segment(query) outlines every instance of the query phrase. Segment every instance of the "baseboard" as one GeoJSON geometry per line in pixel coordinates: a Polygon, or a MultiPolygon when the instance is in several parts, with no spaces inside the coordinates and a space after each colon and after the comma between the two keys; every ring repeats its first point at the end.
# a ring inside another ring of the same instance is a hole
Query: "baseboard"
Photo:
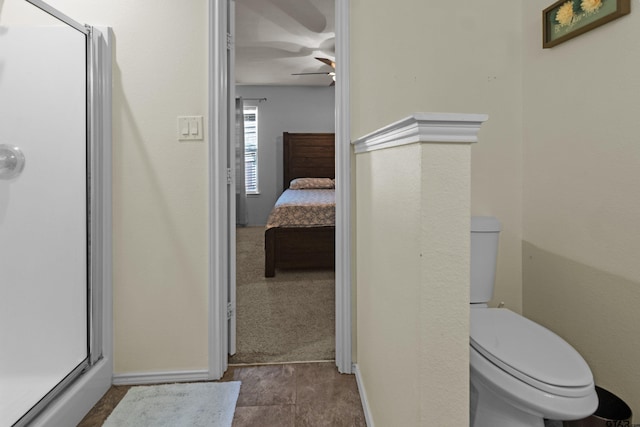
{"type": "Polygon", "coordinates": [[[167,383],[188,382],[209,380],[209,373],[205,370],[196,370],[192,371],[179,371],[139,373],[119,374],[115,374],[112,381],[113,385],[135,385],[154,384],[167,383]]]}
{"type": "Polygon", "coordinates": [[[353,371],[355,374],[358,389],[360,396],[366,423],[367,427],[374,427],[372,416],[366,393],[359,368],[357,363],[353,365],[353,371]]]}

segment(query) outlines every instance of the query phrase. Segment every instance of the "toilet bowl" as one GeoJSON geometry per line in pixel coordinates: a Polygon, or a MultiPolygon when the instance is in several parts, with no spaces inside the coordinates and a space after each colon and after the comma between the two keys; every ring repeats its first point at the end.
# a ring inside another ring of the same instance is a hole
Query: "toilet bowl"
{"type": "Polygon", "coordinates": [[[588,365],[573,347],[551,331],[507,309],[486,307],[493,295],[500,226],[499,220],[492,217],[471,217],[471,304],[470,327],[470,426],[475,427],[544,427],[544,418],[563,421],[579,419],[589,416],[597,409],[598,401],[592,374],[588,365]]]}
{"type": "Polygon", "coordinates": [[[471,401],[471,427],[507,427],[544,426],[544,419],[565,420],[579,419],[588,416],[596,410],[598,402],[591,371],[579,353],[565,341],[547,329],[507,309],[473,308],[471,313],[470,355],[471,401]]]}

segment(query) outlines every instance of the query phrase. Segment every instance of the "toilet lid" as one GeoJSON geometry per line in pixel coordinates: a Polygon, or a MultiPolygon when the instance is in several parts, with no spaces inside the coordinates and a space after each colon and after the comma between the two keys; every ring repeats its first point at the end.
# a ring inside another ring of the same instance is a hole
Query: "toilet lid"
{"type": "Polygon", "coordinates": [[[536,388],[555,394],[573,395],[571,389],[589,387],[594,383],[591,370],[579,353],[564,340],[549,330],[507,309],[480,308],[471,310],[470,342],[472,347],[496,365],[523,381],[536,388]]]}

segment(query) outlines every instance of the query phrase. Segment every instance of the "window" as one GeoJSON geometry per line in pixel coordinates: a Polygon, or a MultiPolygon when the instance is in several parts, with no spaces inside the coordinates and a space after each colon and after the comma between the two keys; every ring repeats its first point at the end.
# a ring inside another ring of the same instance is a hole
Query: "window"
{"type": "Polygon", "coordinates": [[[259,194],[258,179],[258,109],[254,106],[248,106],[244,108],[244,126],[245,148],[244,152],[245,160],[245,186],[247,194],[259,194]]]}

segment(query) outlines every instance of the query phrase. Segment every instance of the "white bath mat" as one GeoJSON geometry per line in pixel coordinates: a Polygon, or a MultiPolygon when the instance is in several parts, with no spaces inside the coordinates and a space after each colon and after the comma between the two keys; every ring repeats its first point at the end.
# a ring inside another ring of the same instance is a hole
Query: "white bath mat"
{"type": "Polygon", "coordinates": [[[105,422],[102,427],[231,427],[240,388],[240,382],[217,382],[172,384],[149,386],[137,386],[130,389],[105,422]]]}

